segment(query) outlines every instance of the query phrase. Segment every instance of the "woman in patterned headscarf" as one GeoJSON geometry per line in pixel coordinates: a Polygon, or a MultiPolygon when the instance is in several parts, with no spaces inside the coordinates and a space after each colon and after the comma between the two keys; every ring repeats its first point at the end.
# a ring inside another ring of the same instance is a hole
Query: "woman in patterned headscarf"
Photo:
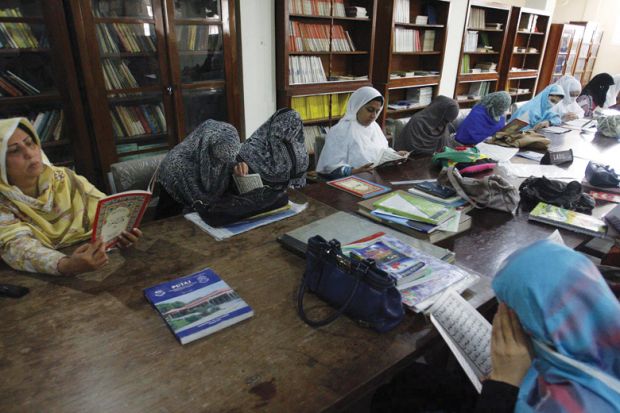
{"type": "MultiPolygon", "coordinates": [[[[36,131],[26,118],[0,119],[0,255],[5,262],[17,270],[62,275],[73,275],[98,269],[108,262],[104,244],[100,239],[93,243],[84,243],[68,256],[56,250],[90,239],[92,233],[92,224],[99,199],[106,197],[83,177],[75,174],[72,170],[51,165],[41,149],[41,144],[36,131]]],[[[120,240],[120,246],[127,246],[136,241],[142,233],[135,228],[131,233],[125,233],[120,240]]]]}
{"type": "Polygon", "coordinates": [[[459,111],[458,103],[453,99],[441,95],[432,100],[429,106],[413,115],[410,119],[397,138],[395,142],[395,150],[415,151],[415,153],[430,154],[440,150],[445,146],[450,146],[450,123],[457,118],[459,111]]]}
{"type": "Polygon", "coordinates": [[[607,73],[600,73],[593,77],[583,89],[580,96],[577,99],[577,103],[584,111],[586,117],[591,117],[595,109],[599,107],[604,107],[607,99],[607,95],[610,88],[615,85],[613,77],[607,73]]]}
{"type": "Polygon", "coordinates": [[[509,109],[511,102],[510,95],[506,92],[502,91],[489,94],[483,97],[480,103],[475,106],[459,126],[455,139],[458,143],[466,145],[475,145],[483,141],[491,136],[504,127],[505,123],[505,112],[509,109]]]}

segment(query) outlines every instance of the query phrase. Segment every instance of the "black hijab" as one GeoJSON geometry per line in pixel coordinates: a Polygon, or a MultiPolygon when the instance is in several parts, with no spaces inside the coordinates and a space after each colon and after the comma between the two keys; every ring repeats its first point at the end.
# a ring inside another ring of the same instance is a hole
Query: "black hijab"
{"type": "Polygon", "coordinates": [[[595,104],[602,107],[606,101],[606,97],[609,87],[614,84],[613,77],[607,73],[600,73],[593,77],[583,89],[580,95],[587,95],[591,96],[595,104]]]}

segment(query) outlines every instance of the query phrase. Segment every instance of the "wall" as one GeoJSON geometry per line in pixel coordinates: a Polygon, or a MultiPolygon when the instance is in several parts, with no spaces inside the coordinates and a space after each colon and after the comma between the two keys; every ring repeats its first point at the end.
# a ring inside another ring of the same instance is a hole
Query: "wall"
{"type": "Polygon", "coordinates": [[[602,25],[604,32],[598,57],[594,67],[594,73],[606,72],[612,74],[620,73],[620,42],[614,45],[612,40],[616,31],[620,31],[620,1],[616,0],[557,0],[555,11],[552,19],[553,23],[565,23],[569,21],[595,21],[602,25]]]}

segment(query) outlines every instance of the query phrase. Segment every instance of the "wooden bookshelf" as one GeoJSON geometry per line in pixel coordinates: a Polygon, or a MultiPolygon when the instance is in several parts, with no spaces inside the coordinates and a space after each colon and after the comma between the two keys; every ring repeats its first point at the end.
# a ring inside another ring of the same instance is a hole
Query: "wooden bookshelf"
{"type": "Polygon", "coordinates": [[[482,95],[500,90],[500,75],[504,66],[505,51],[511,16],[511,7],[504,4],[480,0],[471,0],[468,7],[459,61],[458,72],[454,96],[458,100],[460,105],[467,107],[476,103],[482,95]]]}
{"type": "Polygon", "coordinates": [[[594,65],[600,47],[603,31],[597,22],[584,22],[572,21],[569,23],[584,27],[584,34],[578,51],[577,56],[573,70],[573,74],[581,83],[583,87],[588,83],[591,78],[594,65]]]}
{"type": "Polygon", "coordinates": [[[548,85],[556,81],[565,74],[572,75],[578,52],[584,32],[584,27],[578,25],[568,24],[551,24],[539,78],[536,89],[537,93],[544,89],[548,85]]]}
{"type": "Polygon", "coordinates": [[[440,81],[446,43],[447,22],[450,5],[449,1],[435,0],[427,1],[415,0],[399,3],[403,0],[389,0],[379,2],[377,12],[376,45],[374,58],[373,83],[385,98],[386,106],[378,121],[383,128],[387,119],[406,117],[426,107],[437,94],[440,81]],[[423,96],[420,100],[420,92],[423,96]]]}
{"type": "Polygon", "coordinates": [[[317,10],[318,0],[283,0],[275,2],[276,16],[276,90],[278,107],[290,107],[300,112],[306,131],[306,146],[309,152],[313,154],[313,141],[311,137],[318,132],[307,130],[333,125],[343,116],[348,98],[352,92],[361,87],[371,85],[375,34],[375,21],[377,2],[373,0],[329,0],[320,2],[326,8],[317,10]],[[363,7],[366,11],[366,16],[350,16],[345,14],[345,7],[363,7]]]}
{"type": "Polygon", "coordinates": [[[90,1],[68,0],[75,27],[77,44],[82,53],[80,63],[93,125],[93,132],[102,172],[108,172],[111,163],[163,152],[174,146],[206,119],[226,121],[241,129],[241,98],[234,1],[222,0],[128,0],[121,2],[110,0],[96,0],[90,1]]]}
{"type": "Polygon", "coordinates": [[[513,98],[513,102],[530,100],[534,96],[541,67],[551,18],[549,14],[542,10],[527,8],[513,7],[507,31],[506,45],[504,49],[503,63],[500,73],[499,89],[509,92],[513,98]]]}
{"type": "Polygon", "coordinates": [[[93,156],[85,121],[85,113],[80,98],[73,52],[62,0],[34,1],[5,1],[0,8],[0,26],[2,26],[4,48],[0,50],[0,76],[2,80],[0,104],[0,116],[6,118],[19,116],[28,118],[33,122],[42,141],[42,148],[53,164],[72,168],[96,183],[93,156]]]}

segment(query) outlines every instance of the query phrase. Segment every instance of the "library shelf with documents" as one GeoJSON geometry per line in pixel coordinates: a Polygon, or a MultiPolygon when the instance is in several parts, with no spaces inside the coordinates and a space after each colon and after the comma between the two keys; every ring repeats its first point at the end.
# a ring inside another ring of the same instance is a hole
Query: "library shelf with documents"
{"type": "Polygon", "coordinates": [[[94,136],[103,172],[108,172],[112,163],[165,152],[207,119],[214,119],[228,122],[240,128],[240,90],[234,2],[226,0],[179,1],[155,0],[134,0],[121,2],[110,0],[77,1],[70,0],[81,58],[80,64],[84,77],[86,97],[91,108],[94,136]]]}
{"type": "Polygon", "coordinates": [[[327,128],[335,124],[344,115],[348,98],[352,92],[363,86],[371,86],[373,63],[375,20],[377,2],[373,0],[285,0],[276,2],[276,90],[278,107],[290,107],[299,112],[306,128],[307,141],[306,146],[310,154],[314,154],[314,142],[317,137],[326,135],[327,128]]]}
{"type": "Polygon", "coordinates": [[[379,2],[377,10],[376,45],[374,57],[373,72],[373,84],[382,94],[386,101],[386,107],[378,121],[381,126],[385,127],[386,119],[391,119],[407,117],[426,107],[437,94],[441,77],[446,41],[447,21],[451,2],[440,0],[425,1],[417,0],[389,0],[379,2]]]}
{"type": "Polygon", "coordinates": [[[31,121],[38,133],[42,148],[52,163],[58,166],[67,166],[93,181],[95,172],[85,118],[85,112],[81,102],[73,51],[62,0],[44,1],[18,1],[4,2],[0,9],[0,114],[1,118],[24,117],[31,121]]]}
{"type": "Polygon", "coordinates": [[[499,89],[507,91],[511,95],[513,102],[530,100],[534,95],[544,53],[547,36],[551,19],[548,13],[542,10],[518,7],[512,8],[503,60],[505,64],[501,67],[499,89]]]}
{"type": "Polygon", "coordinates": [[[506,44],[507,29],[512,7],[503,4],[479,0],[472,0],[469,4],[467,13],[459,62],[459,73],[457,77],[454,97],[462,107],[471,106],[477,102],[485,95],[499,90],[500,73],[504,64],[503,57],[506,44]],[[472,91],[472,83],[480,83],[480,86],[474,86],[472,91]]]}
{"type": "Polygon", "coordinates": [[[559,24],[553,23],[550,27],[543,60],[536,92],[538,93],[550,84],[555,82],[564,75],[573,75],[575,63],[577,59],[577,54],[583,37],[585,28],[583,26],[572,24],[559,24]]]}
{"type": "Polygon", "coordinates": [[[600,47],[603,31],[597,22],[572,21],[569,23],[584,27],[584,34],[579,49],[573,71],[573,76],[578,79],[583,87],[587,84],[591,78],[593,69],[600,47]]]}

